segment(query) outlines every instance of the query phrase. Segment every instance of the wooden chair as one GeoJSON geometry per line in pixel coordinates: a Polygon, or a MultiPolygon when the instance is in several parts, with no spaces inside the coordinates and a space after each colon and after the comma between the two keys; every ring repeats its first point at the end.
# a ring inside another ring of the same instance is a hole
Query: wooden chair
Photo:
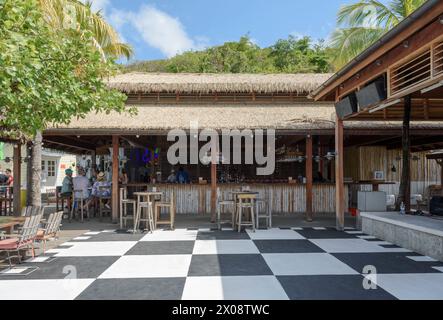
{"type": "Polygon", "coordinates": [[[36,238],[37,241],[43,242],[43,253],[45,253],[47,240],[54,238],[56,239],[60,228],[63,216],[64,211],[61,211],[50,214],[44,227],[38,230],[36,238]]]}
{"type": "Polygon", "coordinates": [[[222,199],[220,188],[217,188],[217,225],[219,230],[221,230],[221,225],[224,223],[232,223],[233,229],[234,227],[234,223],[235,223],[234,219],[235,203],[233,199],[222,199]],[[231,218],[230,220],[221,220],[221,211],[222,211],[224,207],[232,207],[231,218]]]}
{"type": "MultiPolygon", "coordinates": [[[[80,211],[80,219],[82,223],[84,220],[84,208],[85,202],[88,198],[84,197],[83,190],[74,190],[72,194],[72,200],[73,198],[72,205],[72,209],[71,209],[69,221],[71,222],[72,218],[75,217],[80,211]]],[[[87,207],[86,210],[87,219],[89,220],[90,216],[89,215],[89,207],[87,207]]]]}
{"type": "Polygon", "coordinates": [[[155,227],[157,227],[157,225],[170,225],[170,228],[173,230],[175,226],[175,213],[174,198],[174,194],[172,190],[171,192],[169,201],[164,202],[160,201],[161,202],[155,202],[155,227]],[[161,214],[161,209],[165,209],[169,210],[169,219],[165,220],[160,220],[161,214]]]}
{"type": "Polygon", "coordinates": [[[128,199],[127,196],[127,188],[120,188],[120,202],[119,200],[120,208],[119,212],[120,214],[120,229],[122,229],[124,224],[125,229],[127,225],[127,220],[133,220],[133,233],[135,233],[136,229],[136,215],[137,217],[136,211],[137,201],[133,199],[128,199]],[[128,206],[132,206],[132,215],[128,215],[127,210],[128,206]]]}
{"type": "Polygon", "coordinates": [[[241,194],[237,196],[238,200],[237,207],[237,222],[238,232],[241,232],[241,227],[243,226],[248,227],[246,226],[251,226],[254,233],[255,231],[255,201],[256,195],[250,194],[241,194]],[[243,220],[243,210],[249,210],[250,214],[250,220],[243,220]]]}
{"type": "Polygon", "coordinates": [[[1,236],[8,239],[0,240],[0,251],[6,251],[10,269],[12,267],[11,258],[16,257],[19,259],[19,263],[21,263],[21,259],[20,250],[32,248],[32,257],[35,258],[35,251],[34,242],[36,238],[38,230],[39,225],[42,217],[42,212],[39,214],[33,215],[26,218],[25,222],[19,234],[5,235],[5,234],[1,236]],[[10,253],[13,252],[17,252],[17,256],[11,256],[10,253]]]}
{"type": "MultiPolygon", "coordinates": [[[[108,214],[111,215],[112,213],[112,209],[110,205],[109,204],[109,209],[107,206],[106,208],[106,203],[111,203],[112,198],[111,195],[109,196],[99,196],[99,216],[100,222],[102,219],[104,214],[108,214]]],[[[104,191],[110,190],[110,187],[106,186],[101,186],[97,189],[99,190],[99,194],[103,194],[104,191]]]]}

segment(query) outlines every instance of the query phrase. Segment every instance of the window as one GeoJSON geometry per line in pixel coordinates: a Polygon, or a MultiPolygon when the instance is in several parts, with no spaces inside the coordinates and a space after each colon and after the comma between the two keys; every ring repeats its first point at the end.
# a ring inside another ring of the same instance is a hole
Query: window
{"type": "Polygon", "coordinates": [[[41,168],[42,172],[45,172],[45,162],[43,159],[41,162],[41,168]]]}
{"type": "Polygon", "coordinates": [[[56,169],[56,161],[52,160],[48,160],[47,163],[47,173],[48,177],[55,177],[56,169]]]}

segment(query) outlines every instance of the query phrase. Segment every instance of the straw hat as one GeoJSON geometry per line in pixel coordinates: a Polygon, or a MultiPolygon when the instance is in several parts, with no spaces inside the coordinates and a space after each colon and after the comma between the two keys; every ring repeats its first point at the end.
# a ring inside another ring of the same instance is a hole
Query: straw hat
{"type": "Polygon", "coordinates": [[[100,172],[97,176],[97,180],[99,181],[103,181],[105,177],[105,173],[104,172],[100,172]]]}

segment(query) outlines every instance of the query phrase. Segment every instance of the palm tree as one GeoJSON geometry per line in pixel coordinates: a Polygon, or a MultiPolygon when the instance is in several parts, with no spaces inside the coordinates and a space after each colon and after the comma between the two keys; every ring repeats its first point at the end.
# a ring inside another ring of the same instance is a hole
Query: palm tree
{"type": "Polygon", "coordinates": [[[54,30],[59,30],[74,27],[80,32],[88,31],[92,32],[94,44],[101,54],[104,60],[108,57],[118,58],[125,57],[128,59],[133,55],[133,51],[130,45],[121,42],[119,35],[111,25],[107,23],[100,12],[94,13],[91,9],[91,2],[82,3],[78,0],[39,0],[46,20],[54,30]]]}
{"type": "Polygon", "coordinates": [[[333,65],[338,69],[343,66],[354,58],[365,49],[372,44],[388,31],[394,27],[422,5],[427,0],[392,0],[385,2],[374,0],[362,0],[357,3],[343,6],[338,12],[337,19],[338,29],[334,31],[331,37],[331,47],[335,49],[333,65]]]}

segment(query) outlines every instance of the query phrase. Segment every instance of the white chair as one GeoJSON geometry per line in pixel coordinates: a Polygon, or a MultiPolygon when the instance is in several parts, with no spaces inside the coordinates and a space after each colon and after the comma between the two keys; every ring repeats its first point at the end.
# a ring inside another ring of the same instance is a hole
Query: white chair
{"type": "Polygon", "coordinates": [[[220,188],[217,188],[217,225],[219,230],[221,230],[221,225],[224,223],[232,223],[233,228],[235,223],[234,218],[234,214],[235,204],[234,200],[230,199],[222,199],[220,188]],[[221,213],[225,207],[232,207],[231,218],[230,220],[226,220],[222,221],[221,218],[221,213]]]}
{"type": "Polygon", "coordinates": [[[128,199],[127,196],[127,188],[120,188],[120,229],[122,229],[124,224],[125,229],[127,226],[127,220],[133,220],[133,233],[135,233],[136,229],[136,207],[137,201],[133,199],[128,199]],[[132,206],[132,215],[128,215],[128,206],[132,206]]]}
{"type": "Polygon", "coordinates": [[[46,223],[45,224],[44,228],[38,230],[37,236],[36,239],[38,241],[43,242],[43,253],[45,253],[47,240],[52,239],[57,239],[58,232],[59,232],[64,212],[62,211],[58,211],[60,212],[51,213],[48,218],[46,223]]]}

